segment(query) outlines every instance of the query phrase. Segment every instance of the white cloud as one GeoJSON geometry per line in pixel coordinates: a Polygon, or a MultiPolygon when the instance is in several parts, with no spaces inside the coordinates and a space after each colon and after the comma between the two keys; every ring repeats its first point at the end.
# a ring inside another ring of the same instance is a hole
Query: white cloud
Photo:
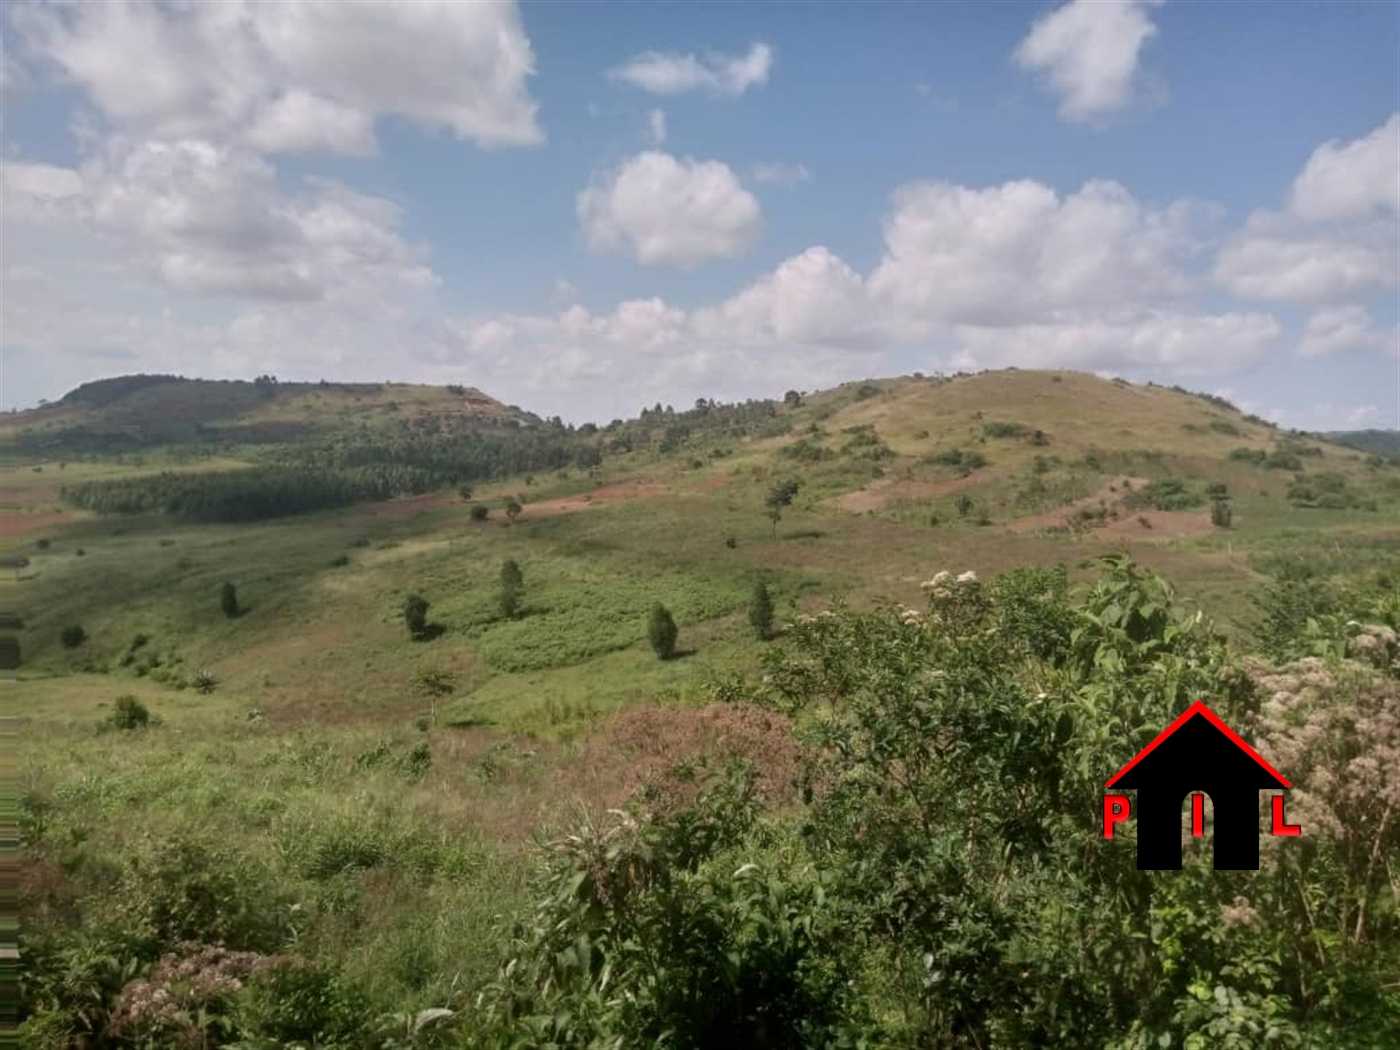
{"type": "Polygon", "coordinates": [[[1308,320],[1298,347],[1298,353],[1305,357],[1316,357],[1356,350],[1371,350],[1386,353],[1393,357],[1400,357],[1400,325],[1388,332],[1380,328],[1364,306],[1355,303],[1316,311],[1308,320]]]}
{"type": "Polygon", "coordinates": [[[77,170],[9,161],[3,167],[7,255],[51,235],[26,229],[36,220],[59,221],[118,250],[127,267],[137,267],[168,288],[193,294],[281,300],[317,299],[347,288],[429,287],[437,281],[424,262],[425,251],[404,241],[398,232],[401,211],[394,203],[324,181],[308,180],[303,191],[289,196],[278,187],[275,169],[255,154],[198,140],[126,142],[117,138],[77,170]]]}
{"type": "Polygon", "coordinates": [[[811,175],[806,166],[800,163],[760,162],[754,166],[751,175],[752,180],[757,183],[772,183],[793,185],[810,181],[811,175]]]}
{"type": "Polygon", "coordinates": [[[1097,120],[1128,107],[1136,97],[1140,50],[1158,32],[1149,17],[1149,9],[1162,0],[1073,0],[1039,19],[1014,53],[1014,61],[1024,69],[1040,76],[1047,88],[1059,97],[1059,114],[1063,119],[1077,122],[1097,120]]]}
{"type": "Polygon", "coordinates": [[[702,55],[650,51],[636,56],[609,72],[609,76],[655,94],[671,95],[694,91],[700,91],[722,97],[738,97],[750,88],[766,84],[771,71],[774,56],[771,47],[761,42],[752,45],[747,53],[731,55],[713,53],[702,55]]]}
{"type": "Polygon", "coordinates": [[[885,222],[885,257],[869,278],[872,296],[912,319],[975,324],[1008,324],[1027,320],[1054,310],[1110,307],[1184,293],[1191,283],[1178,265],[1194,246],[1190,233],[1193,207],[1183,202],[1162,210],[1145,209],[1120,184],[1095,180],[1063,199],[1042,183],[1024,180],[979,189],[943,182],[909,184],[895,192],[895,209],[885,222]]]}
{"type": "Polygon", "coordinates": [[[687,269],[716,258],[733,258],[743,253],[756,239],[763,225],[760,204],[740,183],[733,171],[722,162],[681,159],[660,151],[646,151],[631,157],[616,169],[600,174],[577,198],[577,211],[589,249],[602,254],[626,253],[644,265],[669,265],[687,269]]]}
{"type": "Polygon", "coordinates": [[[141,136],[227,138],[244,133],[262,149],[366,151],[375,116],[393,114],[433,129],[444,128],[485,148],[538,144],[543,139],[525,83],[534,71],[533,54],[514,2],[423,0],[409,4],[364,0],[347,5],[319,0],[289,3],[226,2],[188,5],[157,4],[148,0],[17,8],[12,20],[32,51],[53,63],[84,88],[111,123],[141,136]],[[319,119],[331,119],[331,130],[307,126],[319,119]]]}
{"type": "Polygon", "coordinates": [[[716,308],[699,312],[696,318],[698,330],[719,340],[728,338],[806,346],[821,345],[845,349],[867,349],[880,344],[875,321],[861,276],[825,247],[817,246],[789,259],[716,308]]]}
{"type": "Polygon", "coordinates": [[[1343,145],[1333,140],[1317,147],[1293,185],[1288,207],[1290,214],[1306,222],[1320,223],[1363,219],[1377,215],[1400,213],[1400,113],[1396,113],[1383,125],[1364,137],[1343,145]]]}
{"type": "Polygon", "coordinates": [[[1282,330],[1278,321],[1269,314],[1249,313],[1200,314],[1173,310],[1108,310],[1100,313],[1058,312],[1036,321],[1008,326],[957,325],[953,331],[960,351],[954,363],[961,367],[1065,367],[1102,370],[1155,369],[1180,377],[1227,373],[1258,361],[1276,342],[1282,330]]]}
{"type": "Polygon", "coordinates": [[[665,112],[657,107],[651,110],[648,116],[648,139],[652,145],[658,146],[664,143],[667,137],[667,124],[665,112]]]}
{"type": "Polygon", "coordinates": [[[1293,185],[1286,211],[1259,211],[1250,216],[1243,229],[1223,246],[1216,262],[1215,277],[1228,290],[1238,297],[1299,303],[1335,303],[1400,285],[1400,121],[1399,113],[1369,135],[1348,144],[1326,143],[1314,152],[1293,185]]]}
{"type": "Polygon", "coordinates": [[[287,92],[271,102],[260,111],[248,131],[248,142],[258,150],[269,153],[328,152],[350,155],[367,156],[376,152],[373,122],[368,114],[298,89],[287,92]]]}
{"type": "Polygon", "coordinates": [[[29,85],[29,78],[23,66],[9,53],[0,50],[0,106],[8,106],[18,101],[25,93],[29,85]]]}
{"type": "Polygon", "coordinates": [[[554,305],[567,305],[577,303],[580,297],[580,291],[573,283],[561,277],[554,281],[549,294],[549,301],[554,305]]]}

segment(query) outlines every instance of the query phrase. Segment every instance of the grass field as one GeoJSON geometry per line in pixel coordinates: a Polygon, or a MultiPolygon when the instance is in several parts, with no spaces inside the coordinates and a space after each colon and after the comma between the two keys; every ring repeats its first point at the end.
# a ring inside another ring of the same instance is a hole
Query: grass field
{"type": "MultiPolygon", "coordinates": [[[[166,840],[212,850],[248,894],[265,893],[306,954],[338,958],[386,1009],[432,1007],[489,977],[501,922],[521,906],[533,832],[565,821],[579,802],[597,811],[624,802],[646,746],[685,753],[704,733],[685,721],[639,729],[618,712],[701,710],[727,675],[758,675],[761,648],[746,618],[754,584],[769,584],[782,619],[832,603],[920,602],[920,582],[942,568],[989,576],[1020,565],[1080,564],[1120,550],[1161,573],[1239,638],[1248,634],[1249,594],[1281,559],[1304,558],[1338,576],[1400,564],[1400,472],[1352,450],[1280,432],[1201,397],[1072,374],[1012,371],[946,380],[911,378],[845,386],[782,411],[783,434],[691,434],[679,451],[607,454],[601,467],[479,483],[468,501],[452,491],[240,526],[76,513],[61,500],[60,485],[159,470],[258,469],[236,446],[198,460],[158,448],[118,459],[33,460],[7,445],[0,481],[0,612],[22,620],[18,677],[3,684],[6,712],[19,716],[19,782],[51,849],[26,869],[22,894],[36,914],[60,914],[71,879],[122,857],[145,856],[166,840]],[[1301,507],[1288,496],[1295,473],[1231,458],[1231,451],[1306,447],[1305,475],[1338,475],[1350,508],[1301,507]],[[680,658],[659,662],[646,643],[646,614],[662,601],[680,624],[680,658]],[[1130,507],[1131,493],[1158,479],[1180,479],[1198,503],[1176,510],[1130,507]],[[135,695],[160,722],[144,733],[98,732],[118,696],[135,695]],[[517,616],[501,616],[496,581],[506,558],[523,567],[525,596],[517,616]],[[410,639],[401,610],[411,592],[430,601],[431,640],[410,639]],[[765,492],[784,476],[803,482],[776,524],[763,513],[765,492]],[[1234,516],[1229,529],[1212,526],[1205,488],[1225,484],[1234,516]],[[240,615],[220,611],[223,582],[236,584],[240,615]],[[509,525],[501,509],[508,496],[522,496],[520,520],[509,525]],[[952,464],[948,451],[978,452],[983,466],[952,464]],[[1103,514],[1088,525],[1065,521],[1081,508],[1103,514]],[[76,624],[86,640],[69,648],[60,634],[76,624]],[[470,519],[475,503],[493,508],[486,522],[470,519]]],[[[310,389],[217,419],[222,427],[274,421],[331,425],[360,395],[310,389]]],[[[398,386],[372,395],[379,414],[444,411],[463,397],[398,386]]],[[[7,421],[9,440],[30,427],[103,426],[101,408],[68,405],[7,421]]]]}

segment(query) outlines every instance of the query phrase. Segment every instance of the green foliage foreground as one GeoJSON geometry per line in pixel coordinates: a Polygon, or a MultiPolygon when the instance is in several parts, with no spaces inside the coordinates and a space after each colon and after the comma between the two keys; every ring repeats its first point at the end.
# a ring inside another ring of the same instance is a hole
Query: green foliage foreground
{"type": "MultiPolygon", "coordinates": [[[[1336,623],[1305,617],[1289,642],[1287,609],[1265,619],[1283,665],[1240,658],[1158,578],[1115,556],[1086,595],[1071,601],[1063,571],[1019,570],[989,582],[941,572],[924,584],[927,606],[801,616],[768,651],[761,683],[725,685],[724,698],[792,715],[804,746],[795,807],[778,810],[760,800],[761,767],[679,767],[624,812],[584,823],[549,845],[530,888],[536,903],[498,931],[505,948],[497,972],[430,1008],[391,1017],[330,960],[308,961],[275,915],[289,915],[291,890],[263,865],[230,866],[185,844],[100,869],[67,926],[52,916],[27,935],[26,1026],[33,1046],[62,1046],[77,1031],[93,1046],[825,1047],[1378,1048],[1400,1043],[1400,660],[1393,603],[1372,603],[1336,623]],[[1302,839],[1264,839],[1259,872],[1213,872],[1209,837],[1187,842],[1181,872],[1137,872],[1133,821],[1107,842],[1099,829],[1104,780],[1196,699],[1209,703],[1293,781],[1288,814],[1305,827],[1302,839]],[[184,1012],[150,1007],[162,987],[184,1012]],[[111,924],[79,926],[83,910],[111,924]],[[1335,625],[1332,650],[1317,643],[1335,625]]],[[[309,878],[372,866],[388,846],[373,837],[342,840],[323,864],[287,856],[309,878]]],[[[28,849],[62,853],[28,812],[28,849]]],[[[1280,591],[1261,596],[1263,606],[1292,600],[1280,591]]]]}

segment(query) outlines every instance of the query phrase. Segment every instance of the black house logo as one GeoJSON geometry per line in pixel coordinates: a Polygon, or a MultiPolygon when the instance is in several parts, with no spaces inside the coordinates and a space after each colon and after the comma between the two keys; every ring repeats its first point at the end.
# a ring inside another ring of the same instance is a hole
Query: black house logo
{"type": "MultiPolygon", "coordinates": [[[[1137,866],[1139,870],[1179,870],[1182,865],[1182,815],[1184,798],[1192,796],[1192,834],[1198,837],[1204,834],[1204,796],[1211,798],[1214,816],[1213,867],[1218,870],[1257,870],[1259,866],[1259,791],[1290,788],[1291,784],[1202,702],[1197,701],[1107,781],[1106,787],[1137,790],[1137,866]]],[[[1113,794],[1104,796],[1104,838],[1113,838],[1114,825],[1131,816],[1128,796],[1113,794]]],[[[1301,827],[1284,823],[1283,794],[1272,797],[1272,835],[1299,836],[1301,827]]]]}

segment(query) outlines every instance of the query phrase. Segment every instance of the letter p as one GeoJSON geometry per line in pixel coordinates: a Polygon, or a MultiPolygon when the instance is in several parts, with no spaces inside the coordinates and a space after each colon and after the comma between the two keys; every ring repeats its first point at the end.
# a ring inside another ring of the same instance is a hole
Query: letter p
{"type": "Polygon", "coordinates": [[[1107,839],[1114,838],[1114,824],[1125,821],[1130,817],[1130,804],[1127,795],[1112,794],[1104,796],[1103,817],[1103,837],[1107,839]]]}

